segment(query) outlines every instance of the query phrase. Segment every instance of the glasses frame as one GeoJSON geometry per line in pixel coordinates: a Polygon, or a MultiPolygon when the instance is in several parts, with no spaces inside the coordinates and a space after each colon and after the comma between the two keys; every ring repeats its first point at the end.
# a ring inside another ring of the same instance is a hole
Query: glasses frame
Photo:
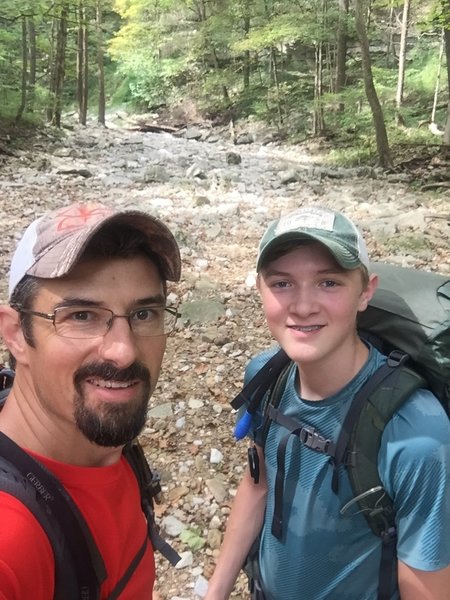
{"type": "Polygon", "coordinates": [[[52,322],[56,334],[60,337],[71,339],[94,339],[98,337],[104,337],[111,329],[116,318],[126,318],[131,332],[139,338],[146,338],[167,336],[171,334],[175,331],[177,320],[180,315],[178,311],[178,306],[152,305],[139,307],[133,310],[128,314],[123,315],[114,313],[112,310],[105,307],[77,305],[71,306],[71,305],[56,307],[52,313],[48,313],[27,309],[19,305],[11,305],[11,307],[19,313],[26,314],[43,318],[52,322]],[[73,337],[59,334],[56,325],[55,318],[59,311],[71,308],[78,308],[87,310],[100,309],[111,314],[111,318],[106,322],[107,330],[101,335],[82,337],[73,337]],[[161,308],[166,312],[175,317],[172,329],[168,332],[151,335],[140,335],[135,332],[131,324],[131,315],[141,310],[161,308]]]}

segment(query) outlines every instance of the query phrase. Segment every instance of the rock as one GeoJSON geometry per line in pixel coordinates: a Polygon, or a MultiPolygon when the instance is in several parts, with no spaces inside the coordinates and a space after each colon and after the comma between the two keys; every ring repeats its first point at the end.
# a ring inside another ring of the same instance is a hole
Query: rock
{"type": "Polygon", "coordinates": [[[197,301],[183,303],[179,310],[181,315],[181,319],[190,323],[207,323],[212,322],[225,315],[225,307],[219,302],[211,300],[199,300],[197,301]]]}
{"type": "Polygon", "coordinates": [[[211,493],[216,501],[219,503],[225,502],[224,501],[227,496],[228,492],[226,487],[223,481],[216,478],[214,479],[207,479],[205,483],[206,483],[208,489],[211,493]]]}
{"type": "Polygon", "coordinates": [[[236,165],[241,164],[242,160],[241,155],[237,153],[233,152],[227,152],[226,156],[226,160],[227,164],[232,165],[236,165]]]}
{"type": "Polygon", "coordinates": [[[221,545],[222,541],[222,536],[221,532],[217,529],[210,529],[208,532],[207,539],[207,543],[210,548],[214,550],[215,549],[219,549],[221,545]]]}
{"type": "Polygon", "coordinates": [[[176,564],[175,568],[179,570],[179,569],[183,569],[188,567],[192,565],[193,563],[193,555],[191,551],[186,551],[180,553],[181,560],[176,564]]]}
{"type": "Polygon", "coordinates": [[[186,529],[186,525],[178,519],[172,515],[168,515],[162,519],[161,525],[168,536],[173,537],[177,537],[186,529]]]}
{"type": "Polygon", "coordinates": [[[210,463],[213,464],[219,464],[223,459],[223,454],[218,450],[214,448],[212,448],[210,452],[210,463]]]}
{"type": "Polygon", "coordinates": [[[173,415],[173,411],[171,403],[166,403],[159,405],[152,408],[148,411],[148,418],[156,418],[160,419],[161,418],[170,417],[173,415]]]}

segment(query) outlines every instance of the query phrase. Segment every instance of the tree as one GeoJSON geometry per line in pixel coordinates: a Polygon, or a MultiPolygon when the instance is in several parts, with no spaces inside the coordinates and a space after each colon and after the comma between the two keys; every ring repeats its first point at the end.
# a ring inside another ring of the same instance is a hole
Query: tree
{"type": "Polygon", "coordinates": [[[63,105],[63,90],[65,74],[66,45],[67,41],[67,26],[68,10],[67,6],[62,5],[59,10],[54,22],[56,33],[56,45],[53,65],[52,66],[52,71],[50,91],[51,92],[50,119],[51,124],[61,128],[61,116],[63,105]]]}
{"type": "Polygon", "coordinates": [[[401,35],[399,56],[398,77],[396,100],[396,119],[397,125],[404,125],[404,121],[401,115],[401,109],[403,101],[405,71],[406,51],[406,45],[408,30],[408,24],[411,0],[404,0],[403,12],[401,30],[401,35]]]}
{"type": "Polygon", "coordinates": [[[28,56],[27,33],[27,17],[23,14],[21,18],[22,28],[22,67],[21,90],[21,100],[16,117],[16,121],[19,121],[21,119],[26,106],[27,100],[27,93],[28,71],[28,56]]]}
{"type": "Polygon", "coordinates": [[[446,124],[443,139],[443,143],[450,146],[450,0],[443,0],[444,28],[445,52],[446,56],[447,78],[448,99],[446,124]]]}
{"type": "MultiPolygon", "coordinates": [[[[337,31],[336,52],[336,75],[335,92],[338,94],[343,91],[346,81],[347,47],[347,23],[349,8],[349,0],[339,0],[338,5],[339,10],[337,31]]],[[[339,109],[342,113],[345,107],[341,101],[339,104],[339,109]]]]}
{"type": "Polygon", "coordinates": [[[97,43],[97,57],[98,79],[98,123],[105,126],[105,106],[106,102],[105,97],[105,87],[104,64],[104,53],[103,32],[102,28],[103,22],[103,13],[102,0],[97,0],[96,5],[96,21],[97,43]]]}
{"type": "Polygon", "coordinates": [[[366,17],[366,4],[365,0],[355,0],[355,25],[361,49],[362,65],[364,84],[366,96],[371,109],[375,132],[379,163],[382,168],[392,168],[392,163],[388,139],[384,118],[380,102],[375,87],[373,79],[371,58],[365,21],[366,17]]]}
{"type": "Polygon", "coordinates": [[[85,126],[87,121],[88,99],[88,79],[89,71],[88,48],[88,34],[86,8],[83,0],[79,0],[78,9],[77,53],[77,91],[78,109],[79,123],[85,126]]]}

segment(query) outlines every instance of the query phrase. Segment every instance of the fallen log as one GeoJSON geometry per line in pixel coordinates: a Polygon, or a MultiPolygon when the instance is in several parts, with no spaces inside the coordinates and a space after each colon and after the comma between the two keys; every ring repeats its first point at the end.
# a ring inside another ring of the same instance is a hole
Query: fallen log
{"type": "Polygon", "coordinates": [[[134,131],[157,133],[176,133],[182,129],[186,127],[185,125],[180,127],[176,127],[165,125],[160,125],[148,124],[144,123],[140,124],[139,123],[135,126],[130,129],[134,131]]]}

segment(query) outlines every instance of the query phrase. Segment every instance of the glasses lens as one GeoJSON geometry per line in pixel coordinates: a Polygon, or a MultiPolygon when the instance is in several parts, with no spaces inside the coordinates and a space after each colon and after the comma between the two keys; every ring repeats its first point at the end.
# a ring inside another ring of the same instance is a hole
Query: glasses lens
{"type": "Polygon", "coordinates": [[[113,316],[112,311],[102,308],[78,306],[57,308],[54,313],[54,323],[57,334],[61,336],[76,339],[85,339],[104,336],[107,333],[110,322],[113,316]]]}
{"type": "Polygon", "coordinates": [[[173,331],[177,320],[177,310],[170,308],[170,309],[163,306],[154,306],[150,307],[142,307],[130,313],[130,323],[132,330],[136,335],[144,337],[167,335],[173,331]]]}

